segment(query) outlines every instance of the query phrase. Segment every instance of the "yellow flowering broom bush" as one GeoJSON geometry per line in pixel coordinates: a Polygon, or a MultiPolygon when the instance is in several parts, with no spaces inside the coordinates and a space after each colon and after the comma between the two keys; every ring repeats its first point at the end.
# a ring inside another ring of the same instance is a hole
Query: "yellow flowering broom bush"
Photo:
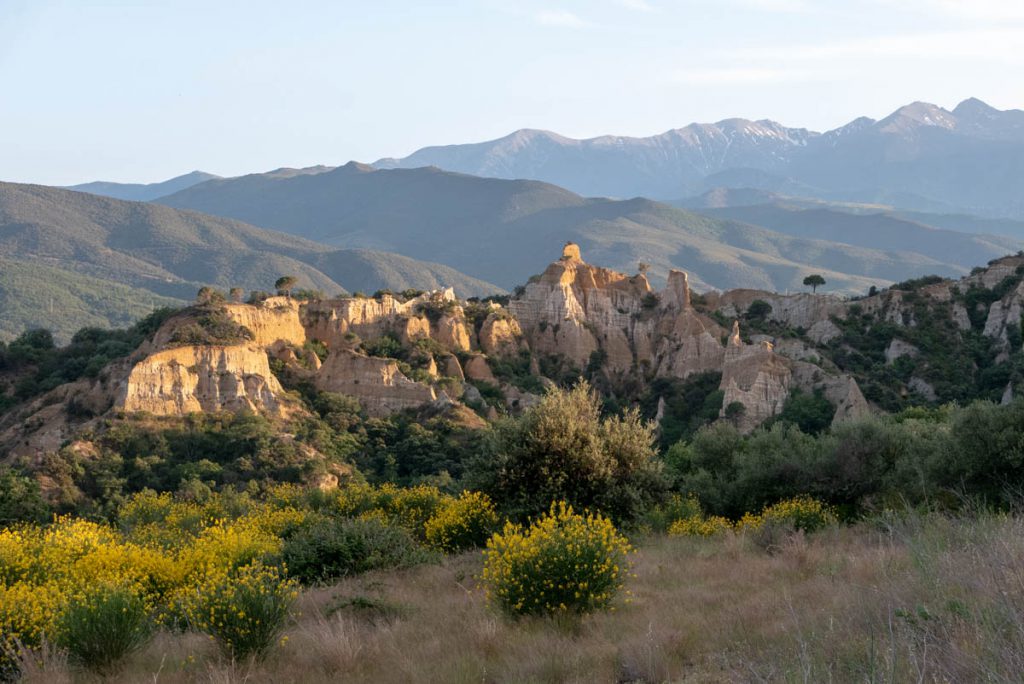
{"type": "Polygon", "coordinates": [[[668,533],[674,536],[689,536],[708,537],[717,536],[732,531],[733,526],[730,520],[720,516],[693,516],[675,521],[669,526],[668,533]]]}
{"type": "Polygon", "coordinates": [[[489,598],[503,610],[512,615],[582,614],[608,607],[622,586],[628,570],[628,556],[632,550],[629,543],[615,528],[609,519],[597,514],[579,515],[565,501],[552,504],[550,511],[525,528],[510,522],[487,542],[482,580],[487,584],[489,598]]]}
{"type": "Polygon", "coordinates": [[[451,553],[482,546],[498,526],[498,515],[490,498],[483,493],[464,491],[459,497],[446,499],[435,514],[425,523],[425,536],[427,544],[439,550],[451,553]]]}
{"type": "Polygon", "coordinates": [[[767,526],[786,527],[807,532],[812,532],[834,524],[838,521],[837,515],[832,507],[822,501],[803,495],[781,501],[765,507],[759,515],[745,514],[737,524],[739,530],[756,530],[767,526]]]}
{"type": "Polygon", "coordinates": [[[671,516],[667,532],[673,536],[690,536],[709,537],[721,535],[734,529],[730,520],[720,516],[706,516],[697,497],[691,494],[685,498],[675,495],[664,510],[671,516]]]}
{"type": "Polygon", "coordinates": [[[229,571],[223,570],[211,572],[199,583],[188,591],[184,601],[184,609],[190,624],[215,639],[226,654],[235,659],[262,658],[277,641],[288,619],[291,606],[297,596],[297,582],[286,579],[284,567],[268,566],[257,562],[229,571]]]}

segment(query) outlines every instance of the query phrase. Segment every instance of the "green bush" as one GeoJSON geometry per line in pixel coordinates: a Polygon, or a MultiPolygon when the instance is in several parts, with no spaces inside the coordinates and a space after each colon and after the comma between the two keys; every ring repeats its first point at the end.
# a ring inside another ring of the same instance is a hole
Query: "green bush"
{"type": "Polygon", "coordinates": [[[291,574],[306,584],[313,584],[377,569],[407,567],[431,560],[431,554],[419,546],[407,531],[374,517],[363,519],[321,518],[311,521],[285,541],[282,557],[291,574]]]}
{"type": "Polygon", "coordinates": [[[480,457],[473,465],[470,480],[471,488],[487,493],[503,513],[515,519],[524,520],[547,509],[551,501],[564,500],[572,505],[606,512],[617,520],[637,520],[650,504],[660,498],[666,487],[654,447],[653,425],[642,420],[636,410],[627,411],[624,415],[602,418],[600,401],[584,381],[572,389],[549,391],[539,404],[527,410],[521,418],[500,420],[486,437],[480,457]]]}
{"type": "Polygon", "coordinates": [[[66,649],[72,662],[99,673],[109,673],[115,670],[125,657],[143,646],[153,633],[153,625],[148,607],[141,593],[129,587],[98,584],[73,597],[57,619],[55,639],[60,646],[66,649]]]}

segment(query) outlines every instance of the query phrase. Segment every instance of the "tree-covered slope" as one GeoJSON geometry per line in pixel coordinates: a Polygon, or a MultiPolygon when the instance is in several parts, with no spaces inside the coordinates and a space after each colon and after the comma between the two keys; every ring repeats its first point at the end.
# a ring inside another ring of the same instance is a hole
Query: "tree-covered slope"
{"type": "MultiPolygon", "coordinates": [[[[32,298],[45,284],[47,312],[52,298],[54,315],[81,308],[75,301],[84,292],[99,292],[103,282],[123,286],[110,304],[122,302],[132,318],[107,317],[105,305],[97,300],[92,324],[127,322],[145,311],[127,303],[158,304],[169,298],[188,301],[202,285],[269,290],[281,274],[296,275],[299,287],[317,289],[329,295],[357,289],[454,287],[463,296],[493,294],[501,288],[440,265],[421,262],[407,257],[367,251],[351,252],[228,219],[146,203],[130,202],[43,186],[0,183],[0,256],[23,265],[17,269],[18,285],[9,285],[0,314],[5,330],[12,335],[27,326],[55,324],[36,307],[32,298]],[[46,268],[60,274],[60,278],[46,280],[46,268]],[[54,282],[65,283],[69,286],[55,289],[54,282]],[[69,284],[79,277],[80,288],[69,284]],[[27,285],[29,276],[39,285],[27,285]]],[[[86,322],[58,321],[59,333],[70,332],[86,322]]],[[[13,270],[6,280],[16,278],[13,270]]]]}

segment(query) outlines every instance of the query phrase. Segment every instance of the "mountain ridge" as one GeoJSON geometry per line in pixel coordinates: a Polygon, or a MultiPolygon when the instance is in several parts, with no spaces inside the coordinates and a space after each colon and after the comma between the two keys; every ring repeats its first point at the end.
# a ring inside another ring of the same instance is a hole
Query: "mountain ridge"
{"type": "Polygon", "coordinates": [[[553,183],[585,196],[626,197],[641,195],[664,201],[697,194],[711,188],[704,181],[717,173],[746,170],[767,172],[807,187],[807,192],[820,199],[861,201],[898,196],[910,205],[904,208],[919,211],[943,202],[952,211],[998,217],[1024,217],[1024,203],[1017,192],[1024,177],[1024,110],[998,110],[975,98],[965,99],[951,111],[926,102],[909,103],[879,120],[863,116],[823,133],[792,127],[767,119],[726,118],[714,123],[694,123],[647,137],[605,135],[578,140],[552,132],[526,128],[490,141],[424,147],[403,158],[384,157],[373,164],[379,168],[410,168],[431,165],[451,171],[503,178],[530,179],[553,183]]]}
{"type": "MultiPolygon", "coordinates": [[[[387,250],[445,264],[508,288],[520,284],[523,274],[539,270],[538,256],[571,239],[600,261],[625,272],[641,260],[651,265],[651,277],[659,283],[671,268],[687,269],[699,289],[739,287],[785,290],[799,289],[806,274],[822,272],[836,290],[852,294],[902,278],[902,273],[963,275],[973,262],[935,258],[902,248],[888,251],[791,235],[743,222],[700,215],[641,197],[625,200],[586,198],[554,185],[538,181],[485,178],[428,167],[413,169],[379,169],[353,162],[329,172],[293,178],[276,178],[259,174],[204,183],[159,200],[166,205],[225,216],[339,246],[387,250]]],[[[978,254],[986,261],[1020,248],[1018,242],[983,246],[978,254]]]]}

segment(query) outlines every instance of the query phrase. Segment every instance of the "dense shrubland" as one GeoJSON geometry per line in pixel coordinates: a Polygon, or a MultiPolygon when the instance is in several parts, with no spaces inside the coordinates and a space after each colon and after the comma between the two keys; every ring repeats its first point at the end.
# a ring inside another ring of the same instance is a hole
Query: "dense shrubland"
{"type": "MultiPolygon", "coordinates": [[[[834,409],[820,394],[793,392],[779,416],[747,435],[718,417],[723,408],[717,373],[634,385],[602,374],[600,357],[580,371],[555,356],[538,359],[543,372],[556,381],[537,405],[482,428],[412,411],[370,419],[353,399],[291,381],[286,385],[309,412],[282,422],[255,415],[195,415],[182,419],[110,415],[83,438],[89,449],[70,444],[31,467],[47,483],[47,498],[23,462],[0,467],[0,567],[0,667],[27,672],[52,647],[75,665],[110,675],[157,635],[206,633],[230,660],[261,659],[301,620],[292,609],[297,595],[383,571],[428,572],[418,566],[468,563],[452,554],[485,546],[485,559],[454,583],[486,589],[493,607],[512,616],[572,616],[578,630],[589,612],[626,607],[620,592],[648,547],[707,573],[692,553],[737,559],[773,570],[766,558],[787,557],[824,538],[841,539],[851,525],[866,539],[918,520],[919,529],[899,532],[910,556],[945,533],[944,543],[969,555],[996,553],[963,537],[971,525],[943,516],[970,513],[980,531],[1018,526],[1015,518],[992,516],[1016,510],[1024,480],[1024,399],[1004,406],[981,400],[1018,375],[1019,351],[994,364],[992,344],[976,330],[954,335],[929,307],[918,312],[918,327],[898,330],[854,312],[829,352],[832,361],[867,378],[864,391],[883,406],[900,407],[918,400],[900,395],[899,386],[915,373],[931,382],[941,398],[964,403],[916,407],[832,425],[834,409]],[[902,359],[885,367],[884,349],[896,334],[918,346],[927,364],[902,359]],[[315,488],[328,474],[341,478],[339,489],[315,488]]],[[[992,620],[998,577],[976,592],[953,590],[959,567],[942,588],[915,586],[884,607],[899,648],[918,654],[919,643],[992,642],[1019,654],[1024,631],[992,620]]],[[[7,397],[31,398],[62,382],[95,375],[111,360],[125,356],[164,320],[165,311],[119,334],[85,330],[61,350],[42,332],[27,333],[0,350],[0,372],[18,380],[7,397]]],[[[822,644],[801,642],[785,672],[847,673],[822,644]]],[[[395,358],[413,375],[436,350],[424,344],[409,349],[386,337],[362,345],[367,352],[395,358]]],[[[524,390],[542,392],[525,353],[495,364],[497,377],[524,390]]],[[[772,680],[777,674],[751,645],[740,668],[772,680]]],[[[874,540],[849,553],[898,553],[874,540]]],[[[889,646],[890,672],[906,672],[895,646],[889,646]]],[[[234,335],[211,320],[203,335],[234,335]]],[[[648,585],[647,611],[664,586],[648,585]]],[[[1019,619],[1015,595],[1004,618],[1019,619]]],[[[962,672],[945,661],[930,672],[962,672]]],[[[983,300],[991,294],[966,292],[965,301],[983,300]]],[[[818,566],[797,572],[802,583],[818,566]]]]}

